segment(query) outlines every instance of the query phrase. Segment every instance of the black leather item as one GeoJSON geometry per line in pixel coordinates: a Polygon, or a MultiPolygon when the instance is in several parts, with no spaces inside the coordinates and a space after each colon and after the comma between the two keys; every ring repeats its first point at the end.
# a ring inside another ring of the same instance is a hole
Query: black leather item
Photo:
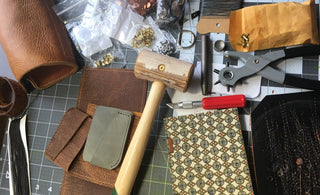
{"type": "Polygon", "coordinates": [[[280,95],[274,95],[266,96],[256,109],[251,113],[253,150],[257,192],[262,195],[266,194],[320,194],[320,162],[320,94],[313,92],[307,92],[305,93],[299,93],[280,95]]]}

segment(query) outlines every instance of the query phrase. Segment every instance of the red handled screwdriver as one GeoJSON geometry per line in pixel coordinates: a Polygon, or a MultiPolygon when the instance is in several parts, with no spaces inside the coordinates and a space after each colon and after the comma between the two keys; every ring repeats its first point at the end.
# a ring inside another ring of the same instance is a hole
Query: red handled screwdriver
{"type": "Polygon", "coordinates": [[[207,110],[212,109],[234,108],[235,107],[244,107],[246,102],[246,99],[244,95],[232,95],[228,96],[224,96],[210,97],[203,98],[202,101],[190,101],[174,103],[168,103],[167,106],[173,109],[180,109],[178,108],[186,109],[190,109],[203,106],[202,107],[202,108],[207,110]]]}

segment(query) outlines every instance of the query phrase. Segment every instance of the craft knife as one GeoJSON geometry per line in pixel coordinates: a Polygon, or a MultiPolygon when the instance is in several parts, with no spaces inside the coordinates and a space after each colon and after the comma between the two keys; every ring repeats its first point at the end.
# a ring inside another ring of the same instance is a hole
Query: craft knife
{"type": "Polygon", "coordinates": [[[174,103],[168,103],[167,106],[173,109],[180,109],[178,108],[185,109],[190,109],[200,107],[202,106],[202,108],[207,110],[212,109],[235,108],[233,107],[244,107],[246,102],[246,99],[244,95],[229,95],[231,96],[226,96],[208,97],[204,98],[200,101],[189,101],[174,103]]]}

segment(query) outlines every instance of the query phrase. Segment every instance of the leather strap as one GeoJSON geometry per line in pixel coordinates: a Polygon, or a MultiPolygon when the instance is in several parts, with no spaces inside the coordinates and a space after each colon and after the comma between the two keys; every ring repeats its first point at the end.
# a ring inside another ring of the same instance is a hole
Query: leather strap
{"type": "Polygon", "coordinates": [[[18,82],[13,80],[6,77],[0,77],[0,116],[14,117],[19,115],[22,114],[25,109],[27,105],[28,100],[27,98],[27,94],[25,90],[18,82]]]}

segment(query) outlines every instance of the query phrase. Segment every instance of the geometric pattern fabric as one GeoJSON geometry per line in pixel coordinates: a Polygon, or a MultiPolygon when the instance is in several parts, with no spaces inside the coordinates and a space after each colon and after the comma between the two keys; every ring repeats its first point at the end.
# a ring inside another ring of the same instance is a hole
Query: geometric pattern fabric
{"type": "Polygon", "coordinates": [[[254,194],[242,134],[237,108],[224,109],[209,111],[204,113],[173,117],[169,117],[164,119],[166,133],[168,138],[170,171],[172,179],[172,187],[175,194],[254,194]]]}

